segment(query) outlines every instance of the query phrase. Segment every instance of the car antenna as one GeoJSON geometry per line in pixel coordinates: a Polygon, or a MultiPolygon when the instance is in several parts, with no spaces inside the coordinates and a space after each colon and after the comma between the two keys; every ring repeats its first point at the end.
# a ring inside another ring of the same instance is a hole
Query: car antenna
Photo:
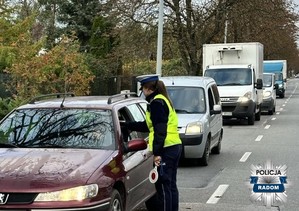
{"type": "Polygon", "coordinates": [[[66,94],[63,95],[63,99],[60,105],[60,108],[63,108],[65,106],[63,104],[65,100],[67,93],[67,87],[66,82],[64,88],[64,93],[66,94]]]}

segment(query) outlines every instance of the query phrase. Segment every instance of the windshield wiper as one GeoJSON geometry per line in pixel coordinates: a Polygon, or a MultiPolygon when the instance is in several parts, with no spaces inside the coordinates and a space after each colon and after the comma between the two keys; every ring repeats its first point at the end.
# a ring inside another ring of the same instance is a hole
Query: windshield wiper
{"type": "Polygon", "coordinates": [[[0,143],[0,148],[18,148],[18,146],[16,145],[11,144],[7,143],[0,143]]]}

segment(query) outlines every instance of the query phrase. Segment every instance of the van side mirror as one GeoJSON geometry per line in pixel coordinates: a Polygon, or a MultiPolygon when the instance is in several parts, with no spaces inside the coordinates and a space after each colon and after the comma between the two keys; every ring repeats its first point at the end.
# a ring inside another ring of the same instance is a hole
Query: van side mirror
{"type": "Polygon", "coordinates": [[[263,83],[262,79],[257,79],[257,81],[255,85],[255,88],[260,89],[264,88],[263,87],[263,83]]]}
{"type": "Polygon", "coordinates": [[[210,112],[211,115],[216,114],[220,114],[222,111],[221,105],[215,104],[213,107],[213,108],[210,112]]]}

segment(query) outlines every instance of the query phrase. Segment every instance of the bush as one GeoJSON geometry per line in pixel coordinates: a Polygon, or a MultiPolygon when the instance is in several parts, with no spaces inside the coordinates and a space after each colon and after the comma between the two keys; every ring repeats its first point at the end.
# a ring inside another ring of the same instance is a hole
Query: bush
{"type": "Polygon", "coordinates": [[[4,118],[7,114],[15,108],[19,106],[24,102],[18,99],[6,98],[0,98],[0,120],[4,118]]]}

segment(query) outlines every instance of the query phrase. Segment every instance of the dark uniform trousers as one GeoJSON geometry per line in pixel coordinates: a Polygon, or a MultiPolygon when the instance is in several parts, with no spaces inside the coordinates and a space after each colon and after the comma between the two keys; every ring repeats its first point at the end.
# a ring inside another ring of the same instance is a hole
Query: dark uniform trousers
{"type": "Polygon", "coordinates": [[[177,187],[177,170],[182,149],[182,144],[172,146],[164,148],[162,156],[162,163],[158,169],[159,175],[158,180],[155,184],[157,192],[155,195],[146,202],[146,206],[149,211],[179,211],[179,195],[177,187]]]}

